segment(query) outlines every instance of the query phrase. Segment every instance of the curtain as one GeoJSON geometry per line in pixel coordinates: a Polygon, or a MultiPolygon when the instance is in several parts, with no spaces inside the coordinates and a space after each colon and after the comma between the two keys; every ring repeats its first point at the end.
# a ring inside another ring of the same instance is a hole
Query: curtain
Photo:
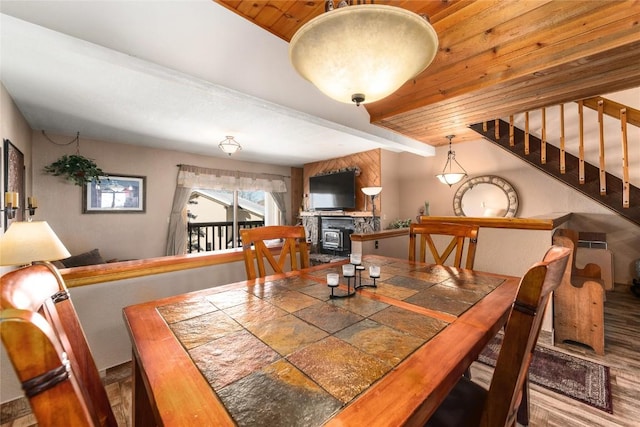
{"type": "Polygon", "coordinates": [[[187,230],[187,204],[189,197],[193,190],[191,187],[183,187],[178,185],[175,192],[170,217],[168,234],[166,251],[166,255],[177,255],[187,253],[187,239],[185,238],[187,230]]]}
{"type": "Polygon", "coordinates": [[[283,216],[285,211],[283,193],[287,191],[286,184],[283,176],[270,174],[262,174],[206,168],[188,165],[179,165],[176,188],[171,211],[167,241],[166,255],[179,255],[187,253],[187,241],[186,237],[187,223],[187,210],[186,206],[190,195],[195,188],[215,190],[232,190],[263,191],[271,193],[283,216]]]}
{"type": "Polygon", "coordinates": [[[259,174],[247,172],[223,170],[184,165],[180,165],[180,171],[178,177],[178,186],[216,190],[236,190],[259,191],[283,193],[287,191],[286,184],[283,176],[270,174],[259,174]]]}
{"type": "Polygon", "coordinates": [[[280,212],[280,218],[279,225],[287,225],[286,214],[286,210],[285,197],[284,193],[280,192],[269,192],[280,212]]]}

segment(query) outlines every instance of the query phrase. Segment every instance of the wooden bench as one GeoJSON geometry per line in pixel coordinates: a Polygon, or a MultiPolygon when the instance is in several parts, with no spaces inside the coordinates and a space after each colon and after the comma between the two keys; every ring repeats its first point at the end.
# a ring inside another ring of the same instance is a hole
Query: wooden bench
{"type": "Polygon", "coordinates": [[[571,268],[567,268],[561,284],[554,293],[554,342],[571,341],[587,345],[600,355],[604,355],[604,316],[605,284],[601,277],[601,269],[597,264],[589,263],[579,270],[575,265],[575,257],[577,249],[578,232],[568,229],[558,229],[553,235],[553,244],[570,248],[572,252],[570,262],[571,268]]]}

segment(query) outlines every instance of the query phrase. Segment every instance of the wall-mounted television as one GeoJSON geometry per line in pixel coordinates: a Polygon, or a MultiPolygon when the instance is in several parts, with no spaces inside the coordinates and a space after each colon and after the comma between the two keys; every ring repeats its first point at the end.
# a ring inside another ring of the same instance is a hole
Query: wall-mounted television
{"type": "Polygon", "coordinates": [[[355,209],[356,204],[355,171],[345,171],[330,174],[314,176],[309,178],[310,200],[312,210],[344,210],[355,209]]]}

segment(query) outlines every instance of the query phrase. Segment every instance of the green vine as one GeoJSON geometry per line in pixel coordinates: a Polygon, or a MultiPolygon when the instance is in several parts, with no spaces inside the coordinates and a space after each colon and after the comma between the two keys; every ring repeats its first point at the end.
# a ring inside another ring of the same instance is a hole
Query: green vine
{"type": "Polygon", "coordinates": [[[54,162],[44,168],[45,173],[57,176],[63,176],[68,180],[73,181],[75,185],[82,186],[86,183],[94,181],[100,183],[100,177],[106,175],[97,165],[94,161],[77,154],[73,155],[64,155],[54,162]]]}
{"type": "Polygon", "coordinates": [[[405,220],[399,219],[397,219],[393,221],[388,225],[387,229],[391,229],[408,228],[412,221],[410,218],[405,220]]]}

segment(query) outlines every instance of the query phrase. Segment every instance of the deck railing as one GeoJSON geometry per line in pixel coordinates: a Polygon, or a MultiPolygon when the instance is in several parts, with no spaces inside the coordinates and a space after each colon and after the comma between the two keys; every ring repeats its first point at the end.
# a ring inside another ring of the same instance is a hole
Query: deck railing
{"type": "MultiPolygon", "coordinates": [[[[233,222],[229,221],[225,222],[214,222],[188,223],[188,253],[229,249],[233,247],[233,222]]],[[[263,220],[258,220],[254,221],[238,221],[238,231],[236,234],[238,240],[236,247],[241,247],[239,230],[243,229],[260,227],[265,225],[263,220]]]]}

